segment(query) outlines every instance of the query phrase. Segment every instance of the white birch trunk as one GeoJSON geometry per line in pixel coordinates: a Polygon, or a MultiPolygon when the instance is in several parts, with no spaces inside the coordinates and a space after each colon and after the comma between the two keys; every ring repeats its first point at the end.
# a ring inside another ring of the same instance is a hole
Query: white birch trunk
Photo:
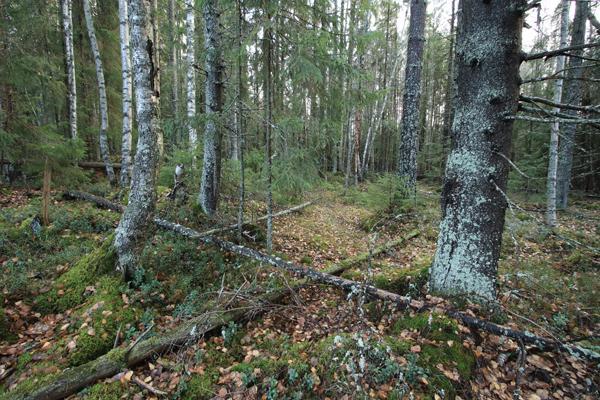
{"type": "Polygon", "coordinates": [[[75,64],[73,38],[72,9],[72,0],[61,0],[61,8],[65,50],[65,58],[67,74],[68,105],[69,125],[70,136],[73,140],[77,138],[78,134],[77,121],[77,102],[76,85],[75,64]]]}
{"type": "Polygon", "coordinates": [[[194,162],[195,161],[197,148],[197,132],[195,127],[196,123],[196,85],[195,62],[195,15],[194,0],[185,0],[186,14],[186,73],[187,117],[187,125],[190,149],[193,155],[194,162]]]}
{"type": "Polygon", "coordinates": [[[115,181],[115,176],[110,159],[107,134],[108,126],[108,110],[106,88],[103,68],[97,41],[93,21],[90,0],[83,0],[84,15],[92,52],[94,58],[99,94],[99,104],[101,120],[101,124],[99,136],[99,141],[100,153],[105,166],[108,179],[112,185],[115,181]]]}
{"type": "Polygon", "coordinates": [[[152,4],[151,0],[128,0],[131,28],[131,40],[133,64],[133,78],[135,90],[136,112],[138,131],[138,137],[137,148],[133,167],[131,188],[128,200],[128,204],[117,227],[114,245],[118,256],[119,269],[126,279],[130,279],[136,264],[135,245],[150,222],[155,207],[157,168],[159,160],[158,149],[158,132],[160,128],[158,119],[159,97],[159,92],[153,56],[154,47],[152,27],[150,16],[152,4]]]}
{"type": "MultiPolygon", "coordinates": [[[[556,212],[557,169],[558,165],[558,150],[560,129],[559,122],[554,122],[551,126],[551,133],[549,151],[549,163],[547,175],[547,199],[546,224],[551,227],[555,226],[557,221],[556,212]]],[[[559,48],[567,47],[569,16],[569,0],[561,0],[561,12],[560,35],[559,48]]],[[[554,92],[553,101],[558,104],[562,101],[563,79],[556,79],[554,83],[554,92]]],[[[556,74],[559,75],[563,73],[565,62],[565,56],[561,55],[556,58],[556,74]]],[[[555,107],[552,112],[560,113],[560,107],[555,107]]]]}
{"type": "Polygon", "coordinates": [[[132,90],[131,57],[129,32],[128,9],[127,0],[119,0],[120,37],[121,53],[122,75],[122,109],[123,113],[122,130],[121,161],[120,181],[121,187],[125,188],[129,186],[131,174],[131,158],[133,114],[132,105],[132,90]]]}

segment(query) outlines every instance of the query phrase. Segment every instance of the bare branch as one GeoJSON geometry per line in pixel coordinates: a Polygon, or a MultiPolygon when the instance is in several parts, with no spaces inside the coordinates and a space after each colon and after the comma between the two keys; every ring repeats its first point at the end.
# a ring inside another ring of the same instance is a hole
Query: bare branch
{"type": "Polygon", "coordinates": [[[579,106],[570,104],[558,103],[545,98],[530,96],[520,95],[519,99],[528,103],[539,103],[558,108],[562,109],[566,109],[584,112],[600,113],[600,106],[579,106]]]}
{"type": "Polygon", "coordinates": [[[574,55],[568,53],[569,51],[578,50],[589,48],[600,47],[600,42],[595,42],[593,43],[588,43],[580,45],[571,46],[550,51],[547,51],[525,55],[523,57],[523,61],[529,61],[543,58],[546,60],[549,58],[554,57],[559,55],[572,56],[574,55]]]}

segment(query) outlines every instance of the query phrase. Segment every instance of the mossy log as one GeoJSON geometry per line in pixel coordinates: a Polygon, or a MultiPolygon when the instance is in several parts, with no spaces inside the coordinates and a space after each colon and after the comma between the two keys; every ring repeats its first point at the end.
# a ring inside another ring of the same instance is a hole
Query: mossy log
{"type": "Polygon", "coordinates": [[[369,258],[373,258],[386,253],[392,249],[417,236],[421,233],[418,229],[410,232],[406,235],[400,238],[389,241],[382,245],[377,247],[370,252],[365,252],[346,259],[326,269],[324,272],[334,275],[338,275],[350,268],[356,265],[369,260],[369,258]]]}
{"type": "MultiPolygon", "coordinates": [[[[307,278],[314,281],[339,287],[347,291],[357,293],[362,292],[373,298],[387,301],[403,308],[409,307],[419,311],[435,308],[437,304],[431,304],[380,289],[374,286],[357,282],[322,272],[276,257],[268,255],[259,251],[210,236],[204,236],[199,232],[187,227],[158,218],[154,218],[155,224],[161,228],[170,230],[184,236],[217,246],[223,250],[246,257],[252,258],[256,260],[307,278]]],[[[519,331],[487,321],[479,319],[458,311],[446,309],[445,313],[452,318],[456,319],[469,328],[486,331],[498,335],[508,337],[543,350],[562,350],[574,355],[596,361],[600,361],[600,354],[587,349],[538,336],[526,331],[519,331]]],[[[102,198],[103,204],[109,201],[102,198]]],[[[113,202],[112,207],[118,207],[113,202]]]]}

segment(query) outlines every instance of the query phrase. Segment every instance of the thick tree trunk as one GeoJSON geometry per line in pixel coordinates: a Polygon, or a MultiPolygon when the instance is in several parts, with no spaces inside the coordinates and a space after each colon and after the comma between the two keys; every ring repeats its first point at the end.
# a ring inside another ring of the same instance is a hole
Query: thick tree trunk
{"type": "Polygon", "coordinates": [[[61,0],[61,10],[64,39],[65,53],[65,59],[67,76],[68,104],[69,128],[71,139],[76,139],[78,135],[77,120],[77,101],[76,86],[75,63],[74,53],[73,34],[72,9],[72,0],[61,0]]]}
{"type": "Polygon", "coordinates": [[[119,260],[119,269],[127,280],[130,276],[136,264],[136,257],[134,253],[135,245],[149,222],[155,206],[156,194],[156,180],[158,161],[158,139],[157,134],[159,127],[158,113],[159,101],[159,89],[157,85],[155,66],[153,62],[153,52],[158,50],[154,48],[152,27],[150,16],[152,8],[151,0],[129,0],[131,29],[131,39],[133,59],[133,73],[135,90],[138,137],[137,149],[133,168],[131,190],[129,196],[129,201],[116,230],[115,245],[119,260]]]}
{"type": "Polygon", "coordinates": [[[121,159],[120,184],[124,189],[130,185],[131,172],[132,128],[133,124],[132,94],[133,88],[131,70],[131,53],[130,48],[128,6],[126,0],[119,0],[120,35],[121,53],[122,77],[122,107],[123,111],[122,132],[121,159]]]}
{"type": "Polygon", "coordinates": [[[186,19],[185,23],[186,29],[186,69],[187,123],[188,136],[190,149],[193,155],[194,164],[195,164],[197,148],[196,113],[196,90],[195,57],[195,13],[194,0],[185,0],[186,14],[186,19]]]}
{"type": "Polygon", "coordinates": [[[507,201],[504,194],[508,175],[508,162],[502,155],[509,154],[513,122],[504,117],[516,113],[518,100],[521,33],[524,12],[527,4],[525,0],[509,0],[500,2],[463,1],[458,33],[456,54],[457,78],[457,88],[455,114],[452,129],[454,144],[447,162],[442,199],[442,218],[435,257],[430,276],[430,286],[433,291],[449,295],[464,294],[483,299],[494,299],[496,294],[497,266],[500,250],[507,201]]]}
{"type": "MultiPolygon", "coordinates": [[[[549,162],[547,174],[547,199],[546,224],[551,227],[556,226],[556,198],[557,178],[558,156],[558,149],[560,129],[559,122],[554,122],[551,126],[551,130],[549,150],[549,162]]],[[[563,48],[567,46],[567,42],[569,18],[569,0],[561,0],[561,18],[559,48],[563,48]]],[[[553,101],[559,105],[562,100],[563,78],[555,79],[553,101]]],[[[563,73],[565,62],[565,56],[561,55],[556,58],[556,66],[555,72],[558,76],[563,73]]],[[[554,107],[553,112],[558,113],[562,110],[558,107],[554,107]]]]}
{"type": "Polygon", "coordinates": [[[411,0],[410,19],[405,76],[405,83],[402,113],[402,133],[399,154],[399,176],[404,179],[405,186],[411,191],[415,191],[417,172],[417,157],[419,126],[421,87],[421,78],[423,51],[425,40],[424,34],[426,17],[426,0],[411,0]]]}
{"type": "Polygon", "coordinates": [[[101,120],[101,125],[99,135],[99,148],[102,159],[105,164],[108,179],[111,184],[115,183],[115,175],[110,160],[107,132],[108,128],[108,107],[104,72],[99,50],[93,22],[90,0],[83,0],[84,15],[91,48],[95,63],[96,74],[97,78],[99,95],[99,105],[101,120]]]}
{"type": "MultiPolygon", "coordinates": [[[[575,124],[564,123],[562,138],[559,143],[557,177],[557,208],[564,210],[567,206],[570,187],[575,136],[577,125],[575,124]]],[[[565,88],[564,103],[571,105],[577,106],[581,105],[583,87],[582,76],[582,59],[583,49],[570,51],[573,57],[569,58],[568,68],[566,72],[567,78],[567,83],[565,88]]],[[[571,46],[583,45],[585,40],[585,34],[589,3],[588,1],[580,0],[576,2],[575,14],[571,39],[571,46]]],[[[563,113],[573,116],[577,116],[577,111],[566,109],[563,113]]]]}
{"type": "Polygon", "coordinates": [[[203,164],[200,192],[198,201],[204,212],[209,216],[213,216],[217,210],[219,191],[221,152],[221,135],[220,122],[223,99],[222,65],[221,54],[221,38],[219,24],[219,14],[216,0],[206,0],[203,5],[205,45],[206,58],[205,67],[206,72],[205,95],[205,108],[206,122],[204,135],[203,164]]]}

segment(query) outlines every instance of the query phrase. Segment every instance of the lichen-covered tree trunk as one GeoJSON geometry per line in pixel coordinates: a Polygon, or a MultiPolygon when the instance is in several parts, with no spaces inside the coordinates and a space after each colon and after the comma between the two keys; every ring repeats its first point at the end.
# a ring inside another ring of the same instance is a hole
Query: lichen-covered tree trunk
{"type": "Polygon", "coordinates": [[[128,6],[126,0],[119,0],[120,38],[121,54],[122,76],[122,110],[123,114],[122,127],[121,161],[120,182],[121,187],[125,188],[129,186],[131,174],[131,157],[132,135],[133,116],[132,103],[132,90],[131,59],[128,14],[128,6]]]}
{"type": "Polygon", "coordinates": [[[515,113],[518,105],[519,67],[521,60],[521,35],[524,11],[528,3],[524,0],[488,1],[462,1],[462,16],[459,23],[456,52],[457,84],[455,111],[452,127],[453,147],[447,162],[441,203],[442,209],[442,218],[435,257],[430,273],[430,286],[433,291],[449,295],[465,294],[480,299],[494,299],[496,294],[497,268],[507,203],[505,194],[508,172],[508,162],[502,155],[509,154],[513,122],[505,117],[515,113]]]}
{"type": "Polygon", "coordinates": [[[217,208],[219,189],[220,161],[221,163],[220,148],[221,136],[219,122],[223,99],[223,91],[221,53],[221,41],[217,5],[216,0],[206,0],[203,5],[205,47],[206,57],[205,68],[206,72],[205,95],[205,107],[206,121],[204,137],[203,166],[200,192],[198,202],[205,213],[210,216],[214,215],[217,208]]]}
{"type": "MultiPolygon", "coordinates": [[[[558,149],[560,129],[559,122],[554,122],[551,126],[551,133],[549,151],[549,162],[547,174],[547,199],[546,224],[551,227],[556,225],[556,196],[557,178],[558,156],[558,149]]],[[[559,48],[563,48],[567,46],[568,27],[569,19],[569,0],[561,0],[561,20],[559,48]]],[[[563,78],[554,80],[554,90],[553,101],[558,104],[562,102],[563,78]]],[[[556,58],[556,66],[555,73],[558,75],[563,74],[565,62],[565,56],[561,55],[556,58]]],[[[556,113],[560,113],[560,108],[556,107],[552,110],[556,113]]]]}
{"type": "Polygon", "coordinates": [[[61,10],[64,39],[65,53],[65,60],[67,76],[68,104],[69,130],[71,139],[76,139],[78,135],[77,126],[77,102],[76,85],[75,64],[73,38],[72,7],[72,0],[61,0],[61,10]]]}
{"type": "Polygon", "coordinates": [[[103,67],[95,31],[90,3],[90,0],[83,0],[83,6],[87,30],[91,48],[95,63],[96,74],[97,78],[99,95],[99,105],[101,120],[101,125],[99,135],[99,147],[101,156],[104,163],[108,179],[112,185],[115,181],[115,175],[110,158],[107,133],[108,127],[108,108],[105,79],[103,67]]]}
{"type": "MultiPolygon", "coordinates": [[[[567,206],[570,187],[574,144],[577,125],[573,124],[564,123],[563,126],[562,138],[559,142],[557,178],[557,208],[564,210],[567,206]]],[[[569,59],[568,67],[566,72],[567,82],[565,88],[564,103],[577,106],[581,105],[583,84],[581,79],[582,75],[582,58],[583,50],[574,50],[569,53],[573,55],[569,59]]],[[[571,46],[583,45],[585,39],[585,34],[589,3],[588,1],[577,1],[576,5],[571,38],[571,46]]],[[[577,116],[577,111],[568,109],[564,111],[567,114],[577,116]]]]}
{"type": "Polygon", "coordinates": [[[426,0],[411,0],[409,34],[407,52],[402,114],[402,135],[400,144],[398,170],[399,176],[404,179],[404,183],[409,190],[414,190],[416,184],[417,170],[417,157],[419,122],[419,112],[421,88],[421,78],[423,51],[425,40],[426,0]]]}
{"type": "Polygon", "coordinates": [[[194,0],[185,0],[186,14],[186,18],[185,22],[186,30],[186,84],[187,126],[190,150],[192,152],[194,161],[196,158],[197,142],[196,119],[196,94],[195,59],[195,13],[194,0]]]}
{"type": "Polygon", "coordinates": [[[150,221],[151,215],[155,207],[156,193],[156,180],[158,160],[158,139],[157,134],[159,127],[158,112],[159,102],[159,90],[157,84],[155,67],[152,56],[155,50],[153,39],[152,25],[150,19],[152,0],[129,0],[129,7],[131,30],[131,41],[133,65],[133,77],[135,92],[138,138],[137,147],[132,174],[132,181],[128,204],[122,216],[117,228],[114,242],[118,257],[119,270],[123,273],[125,279],[129,279],[136,265],[135,245],[150,221]]]}

